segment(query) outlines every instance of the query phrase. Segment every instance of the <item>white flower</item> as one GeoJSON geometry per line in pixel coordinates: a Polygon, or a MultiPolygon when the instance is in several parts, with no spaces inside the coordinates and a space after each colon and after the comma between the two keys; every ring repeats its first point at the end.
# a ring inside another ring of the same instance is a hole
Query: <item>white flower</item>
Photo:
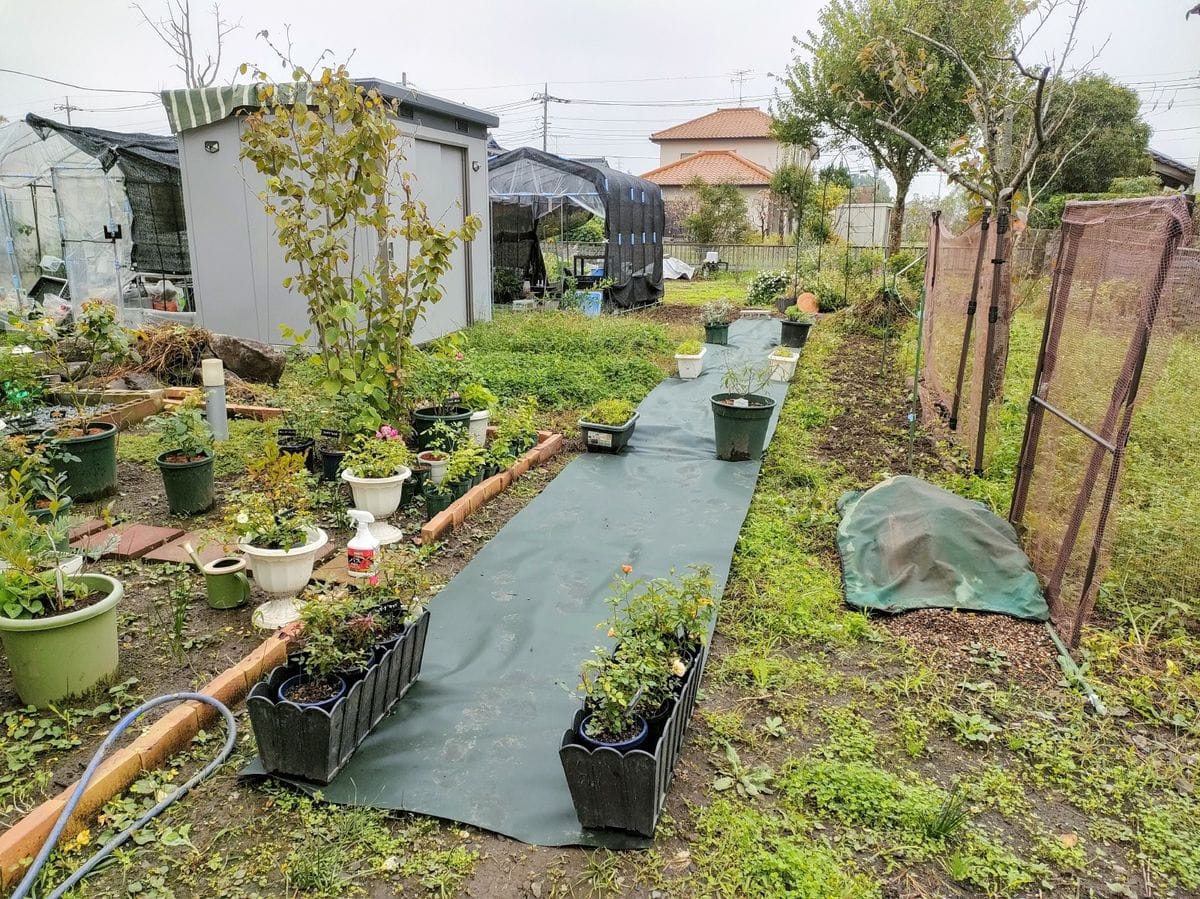
{"type": "Polygon", "coordinates": [[[673,658],[671,665],[671,670],[674,675],[681,678],[687,671],[687,665],[679,658],[673,658]]]}
{"type": "Polygon", "coordinates": [[[242,511],[237,514],[236,519],[237,523],[244,525],[249,523],[250,517],[248,513],[244,511],[242,511]]]}

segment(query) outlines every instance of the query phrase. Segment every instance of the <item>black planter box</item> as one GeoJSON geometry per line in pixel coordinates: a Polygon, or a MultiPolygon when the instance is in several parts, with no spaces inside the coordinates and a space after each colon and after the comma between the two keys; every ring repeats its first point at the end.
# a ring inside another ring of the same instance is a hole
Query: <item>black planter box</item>
{"type": "Polygon", "coordinates": [[[291,703],[277,701],[278,687],[288,678],[300,672],[297,663],[291,660],[275,669],[252,689],[246,701],[263,768],[268,773],[300,778],[324,785],[335,777],[364,739],[417,679],[421,667],[429,623],[429,612],[425,611],[396,641],[362,672],[348,680],[348,691],[331,709],[303,708],[291,703]]]}
{"type": "Polygon", "coordinates": [[[644,747],[623,753],[609,748],[589,749],[578,740],[578,729],[587,712],[584,708],[577,711],[571,729],[564,733],[559,754],[579,822],[584,828],[624,830],[652,838],[664,803],[695,703],[707,653],[707,645],[700,652],[686,674],[682,690],[666,720],[658,727],[653,726],[644,747]]]}
{"type": "Polygon", "coordinates": [[[621,451],[628,443],[634,431],[639,414],[635,412],[629,420],[622,425],[614,426],[588,422],[581,419],[579,425],[587,451],[591,452],[615,454],[621,451]]]}

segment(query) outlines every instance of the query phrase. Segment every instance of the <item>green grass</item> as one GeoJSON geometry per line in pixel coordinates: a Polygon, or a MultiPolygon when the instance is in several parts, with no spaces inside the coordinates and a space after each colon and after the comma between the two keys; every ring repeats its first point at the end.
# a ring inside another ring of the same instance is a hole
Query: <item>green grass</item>
{"type": "Polygon", "coordinates": [[[638,402],[664,377],[675,343],[664,326],[629,317],[588,318],[567,313],[511,314],[499,314],[492,322],[475,325],[467,330],[469,363],[484,385],[501,396],[536,396],[543,408],[554,411],[577,410],[607,398],[638,402]]]}
{"type": "Polygon", "coordinates": [[[664,302],[669,304],[698,306],[714,300],[727,299],[739,304],[745,303],[747,289],[754,273],[735,272],[722,273],[700,280],[666,280],[664,302]]]}
{"type": "MultiPolygon", "coordinates": [[[[263,422],[246,419],[229,419],[230,438],[226,441],[217,443],[215,447],[214,474],[219,477],[245,472],[247,461],[260,455],[264,442],[273,437],[278,422],[263,422]]],[[[136,431],[132,432],[122,432],[118,440],[117,454],[119,461],[154,467],[157,456],[164,451],[157,435],[136,431]]]]}

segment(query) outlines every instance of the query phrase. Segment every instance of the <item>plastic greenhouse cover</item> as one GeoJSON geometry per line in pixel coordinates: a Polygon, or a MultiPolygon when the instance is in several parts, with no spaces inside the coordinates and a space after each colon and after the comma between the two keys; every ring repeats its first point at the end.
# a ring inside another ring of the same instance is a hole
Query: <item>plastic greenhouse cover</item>
{"type": "Polygon", "coordinates": [[[492,199],[535,206],[539,217],[565,203],[576,205],[601,218],[605,217],[604,201],[593,183],[577,175],[528,159],[519,159],[489,173],[489,193],[492,199]]]}
{"type": "Polygon", "coordinates": [[[1020,618],[1041,621],[1048,619],[1048,608],[1030,561],[1020,547],[1014,528],[982,505],[911,476],[894,476],[865,491],[847,492],[837,502],[842,518],[836,538],[842,561],[847,603],[862,609],[897,612],[930,607],[1001,613],[1020,618]]]}
{"type": "MultiPolygon", "coordinates": [[[[320,792],[326,801],[416,812],[458,821],[542,846],[587,845],[627,848],[646,847],[650,840],[620,832],[581,829],[557,752],[580,701],[570,693],[578,682],[580,662],[607,639],[595,626],[610,614],[605,599],[621,564],[632,564],[635,577],[654,578],[704,562],[712,567],[715,600],[723,592],[735,545],[758,479],[759,463],[717,461],[710,396],[721,391],[722,367],[761,363],[780,338],[775,321],[735,321],[730,330],[730,347],[710,347],[710,364],[697,380],[666,379],[641,402],[638,426],[627,449],[619,455],[585,454],[574,459],[459,572],[434,598],[421,677],[393,712],[368,736],[344,770],[320,792]]],[[[772,430],[788,385],[774,381],[763,391],[778,401],[771,420],[772,430]]],[[[257,761],[243,773],[262,774],[257,761]]]]}

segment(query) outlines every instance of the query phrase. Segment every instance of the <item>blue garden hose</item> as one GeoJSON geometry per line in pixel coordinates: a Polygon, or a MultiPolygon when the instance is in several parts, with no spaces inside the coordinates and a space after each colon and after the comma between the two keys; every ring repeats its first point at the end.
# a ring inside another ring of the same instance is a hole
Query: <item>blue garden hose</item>
{"type": "Polygon", "coordinates": [[[90,873],[100,862],[128,840],[134,833],[215,771],[230,756],[236,741],[236,724],[232,713],[224,704],[210,696],[189,691],[163,695],[148,701],[125,715],[104,741],[91,760],[43,846],[10,899],[22,899],[28,894],[82,796],[87,785],[115,741],[135,720],[154,708],[175,702],[196,701],[211,705],[223,716],[226,726],[226,739],[221,751],[209,764],[121,832],[113,837],[64,882],[49,895],[48,899],[58,899],[90,873]]]}

